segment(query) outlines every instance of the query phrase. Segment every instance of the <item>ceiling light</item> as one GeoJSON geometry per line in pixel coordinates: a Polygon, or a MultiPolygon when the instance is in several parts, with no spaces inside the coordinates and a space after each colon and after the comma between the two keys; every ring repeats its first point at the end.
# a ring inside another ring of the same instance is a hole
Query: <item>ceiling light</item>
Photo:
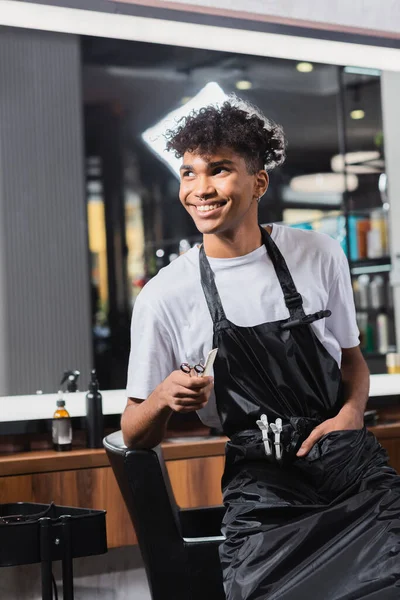
{"type": "Polygon", "coordinates": [[[316,193],[293,191],[289,185],[284,185],[282,188],[282,199],[284,203],[307,205],[311,207],[316,204],[321,205],[328,205],[331,207],[340,207],[343,201],[343,193],[327,192],[324,191],[316,193]]]}
{"type": "Polygon", "coordinates": [[[306,62],[299,62],[296,66],[297,71],[298,71],[302,73],[308,73],[313,71],[314,67],[312,63],[306,62]]]}
{"type": "Polygon", "coordinates": [[[210,82],[195,96],[185,104],[177,109],[169,113],[157,123],[143,132],[141,137],[148,146],[157,156],[161,160],[166,163],[175,175],[179,178],[179,171],[182,161],[181,159],[175,157],[174,153],[165,151],[166,142],[164,135],[168,129],[174,129],[177,125],[179,121],[193,111],[209,105],[220,105],[229,98],[216,82],[210,82]]]}
{"type": "Polygon", "coordinates": [[[361,174],[382,173],[384,166],[384,162],[379,152],[371,150],[373,151],[360,151],[350,152],[345,155],[339,154],[332,157],[331,162],[331,167],[333,172],[339,173],[348,172],[346,173],[361,174]]]}
{"type": "Polygon", "coordinates": [[[365,116],[365,111],[362,109],[355,109],[350,112],[350,117],[354,120],[360,120],[364,118],[365,116]]]}
{"type": "Polygon", "coordinates": [[[357,176],[353,174],[325,173],[314,173],[316,174],[303,175],[292,178],[290,182],[290,187],[293,191],[301,193],[317,194],[320,193],[342,193],[347,190],[351,192],[358,188],[358,180],[357,176]],[[346,178],[347,180],[347,187],[346,184],[346,178]]]}
{"type": "Polygon", "coordinates": [[[235,83],[237,89],[242,91],[251,89],[252,88],[252,84],[250,81],[246,80],[240,80],[235,83]]]}

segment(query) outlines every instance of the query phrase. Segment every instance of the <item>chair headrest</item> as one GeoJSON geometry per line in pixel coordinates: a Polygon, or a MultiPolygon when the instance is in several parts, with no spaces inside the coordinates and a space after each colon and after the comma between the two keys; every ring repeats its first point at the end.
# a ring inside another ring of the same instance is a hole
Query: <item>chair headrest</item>
{"type": "Polygon", "coordinates": [[[109,435],[104,438],[103,443],[105,449],[115,453],[125,453],[127,448],[124,443],[121,429],[109,435]]]}

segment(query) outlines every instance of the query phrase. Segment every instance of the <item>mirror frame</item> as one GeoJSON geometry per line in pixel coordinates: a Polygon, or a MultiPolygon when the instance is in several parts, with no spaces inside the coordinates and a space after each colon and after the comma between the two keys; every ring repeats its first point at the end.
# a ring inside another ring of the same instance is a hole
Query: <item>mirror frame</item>
{"type": "MultiPolygon", "coordinates": [[[[346,66],[346,65],[392,71],[400,71],[400,51],[398,40],[389,33],[380,37],[372,30],[370,36],[345,33],[339,24],[336,31],[324,31],[313,28],[293,27],[288,34],[264,31],[272,26],[260,17],[259,22],[234,17],[214,16],[198,12],[186,11],[182,4],[182,11],[163,8],[143,4],[109,2],[111,8],[114,4],[113,12],[104,12],[29,2],[10,0],[0,0],[0,25],[81,35],[94,36],[222,51],[346,66]],[[126,14],[135,11],[149,16],[126,14]],[[185,14],[191,17],[183,20],[185,14]],[[208,24],[212,18],[215,24],[208,24]]],[[[273,29],[279,31],[283,28],[275,24],[273,29]]]]}

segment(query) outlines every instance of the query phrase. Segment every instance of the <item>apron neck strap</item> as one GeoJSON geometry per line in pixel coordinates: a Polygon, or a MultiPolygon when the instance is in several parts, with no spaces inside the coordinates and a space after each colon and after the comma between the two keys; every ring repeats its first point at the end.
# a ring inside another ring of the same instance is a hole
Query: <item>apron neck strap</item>
{"type": "Polygon", "coordinates": [[[295,285],[285,260],[277,246],[270,235],[265,228],[260,227],[262,238],[268,254],[272,262],[278,279],[284,296],[284,300],[287,307],[292,318],[300,316],[304,316],[302,297],[298,292],[295,285]]]}
{"type": "Polygon", "coordinates": [[[220,323],[226,321],[226,317],[220,298],[215,282],[214,275],[211,268],[204,249],[204,244],[202,244],[200,248],[199,261],[200,266],[201,282],[206,301],[214,324],[220,323]]]}
{"type": "MultiPolygon", "coordinates": [[[[286,306],[289,310],[290,316],[293,319],[305,316],[302,299],[301,295],[298,292],[284,258],[269,234],[264,228],[260,227],[263,242],[273,265],[283,293],[286,306]]],[[[227,322],[226,316],[221,301],[215,282],[214,275],[211,268],[204,249],[203,243],[200,248],[199,258],[201,282],[206,301],[214,324],[218,323],[227,322]]]]}

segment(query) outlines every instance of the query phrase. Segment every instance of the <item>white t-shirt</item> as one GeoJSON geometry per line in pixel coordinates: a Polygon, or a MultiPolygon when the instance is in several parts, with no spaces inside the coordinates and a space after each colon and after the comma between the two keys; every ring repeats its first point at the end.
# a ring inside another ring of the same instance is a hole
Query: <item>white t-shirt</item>
{"type": "MultiPolygon", "coordinates": [[[[145,399],[174,370],[178,369],[182,362],[197,364],[212,349],[213,325],[201,285],[199,263],[199,247],[194,247],[162,270],[141,290],[134,306],[131,329],[131,350],[128,371],[127,393],[130,398],[145,399]]],[[[331,317],[317,321],[312,326],[318,338],[340,366],[342,348],[350,348],[359,345],[359,332],[357,327],[351,282],[347,260],[338,242],[324,234],[273,224],[272,237],[285,259],[297,289],[303,298],[303,305],[306,315],[329,308],[332,312],[331,317]]],[[[227,319],[238,325],[251,327],[262,323],[285,319],[290,316],[273,266],[264,245],[244,256],[226,259],[208,258],[227,319]]],[[[204,423],[212,428],[220,426],[213,393],[206,407],[197,412],[204,423]]]]}

